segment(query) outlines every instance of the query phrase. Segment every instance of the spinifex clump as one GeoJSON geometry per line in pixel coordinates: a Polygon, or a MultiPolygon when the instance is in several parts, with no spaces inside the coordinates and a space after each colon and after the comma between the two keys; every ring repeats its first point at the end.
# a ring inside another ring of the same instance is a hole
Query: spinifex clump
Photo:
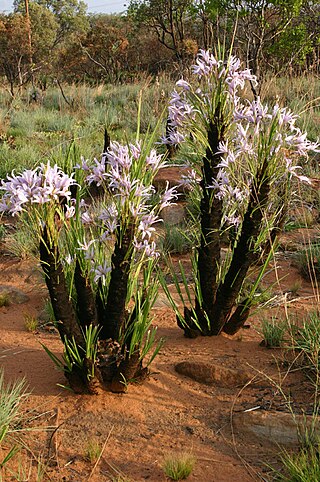
{"type": "Polygon", "coordinates": [[[71,387],[78,392],[86,391],[95,392],[98,386],[107,384],[113,391],[124,391],[128,382],[145,377],[148,369],[141,364],[147,355],[149,364],[159,349],[159,344],[155,346],[156,329],[151,327],[150,312],[157,294],[157,280],[153,278],[154,267],[158,257],[155,243],[151,238],[159,213],[175,196],[174,189],[169,189],[161,196],[156,197],[153,186],[153,179],[159,168],[164,165],[164,160],[150,146],[150,142],[123,145],[113,142],[100,160],[96,160],[91,165],[84,161],[68,176],[59,167],[42,164],[39,168],[26,171],[19,175],[12,174],[2,185],[1,189],[5,191],[0,209],[15,214],[25,213],[29,223],[36,232],[40,243],[40,260],[44,273],[60,335],[64,345],[64,356],[62,361],[46,349],[48,353],[58,366],[63,369],[71,387]],[[92,200],[89,194],[94,185],[99,195],[92,200]]]}
{"type": "MultiPolygon", "coordinates": [[[[291,194],[292,177],[308,182],[306,177],[296,174],[301,167],[293,165],[293,159],[300,156],[307,156],[308,151],[317,149],[295,125],[296,116],[278,104],[271,108],[261,104],[259,99],[251,102],[240,100],[237,92],[245,86],[246,81],[255,82],[255,78],[248,69],[242,71],[239,59],[231,56],[225,61],[216,59],[209,51],[200,51],[196,63],[192,68],[193,78],[190,83],[183,80],[177,81],[177,88],[172,95],[169,108],[169,126],[163,143],[176,145],[184,141],[192,147],[190,164],[194,170],[191,181],[199,201],[199,242],[194,254],[194,299],[185,285],[188,298],[182,314],[167,291],[178,318],[178,324],[184,329],[186,336],[217,335],[223,330],[232,335],[242,326],[247,318],[255,290],[267,265],[268,257],[283,226],[291,194]],[[251,290],[244,295],[243,286],[250,269],[264,260],[251,290]]],[[[178,278],[174,277],[179,293],[178,278]]]]}

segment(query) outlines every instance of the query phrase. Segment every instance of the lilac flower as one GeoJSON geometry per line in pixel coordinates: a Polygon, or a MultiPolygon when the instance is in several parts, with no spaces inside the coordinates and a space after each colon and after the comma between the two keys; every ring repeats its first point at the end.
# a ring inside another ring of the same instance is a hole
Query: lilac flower
{"type": "Polygon", "coordinates": [[[288,108],[282,108],[277,104],[276,104],[273,109],[273,118],[278,118],[278,122],[280,127],[287,124],[292,131],[295,127],[295,123],[298,118],[298,116],[293,114],[288,108]]]}
{"type": "Polygon", "coordinates": [[[183,79],[180,79],[180,80],[176,82],[176,85],[186,91],[190,91],[191,87],[189,83],[183,79]]]}
{"type": "MultiPolygon", "coordinates": [[[[124,146],[116,142],[111,142],[110,146],[106,153],[106,157],[110,166],[117,169],[121,168],[125,170],[129,170],[132,163],[132,160],[130,155],[128,146],[124,146]]],[[[141,149],[139,144],[135,146],[130,144],[130,150],[132,155],[138,155],[139,150],[141,149]]]]}
{"type": "Polygon", "coordinates": [[[269,112],[268,106],[262,104],[259,98],[252,102],[246,107],[241,107],[235,112],[234,117],[235,121],[244,121],[250,124],[255,124],[255,134],[257,134],[259,130],[261,122],[264,121],[269,120],[273,117],[269,112]]]}
{"type": "Polygon", "coordinates": [[[80,169],[84,171],[89,171],[90,169],[89,164],[88,166],[88,161],[83,158],[85,157],[81,156],[81,163],[75,165],[75,169],[80,169]]]}
{"type": "Polygon", "coordinates": [[[151,237],[153,232],[155,232],[155,228],[152,225],[158,222],[159,222],[159,217],[153,214],[154,213],[149,213],[148,215],[144,215],[141,219],[138,227],[138,231],[139,233],[140,231],[142,240],[143,240],[147,237],[149,240],[151,237]]]}
{"type": "Polygon", "coordinates": [[[114,204],[109,206],[104,208],[101,212],[98,217],[104,224],[104,228],[107,234],[108,235],[113,234],[116,230],[119,225],[118,216],[118,212],[114,204]]]}
{"type": "Polygon", "coordinates": [[[76,211],[74,206],[66,206],[65,209],[65,215],[66,219],[68,219],[72,218],[75,214],[76,211]]]}
{"type": "Polygon", "coordinates": [[[308,151],[313,150],[311,151],[319,152],[318,147],[319,149],[319,145],[318,143],[314,143],[308,140],[307,138],[307,134],[305,132],[304,134],[299,130],[301,129],[296,128],[295,133],[286,137],[285,140],[286,144],[291,148],[292,148],[299,154],[305,156],[307,155],[308,151]]]}
{"type": "Polygon", "coordinates": [[[83,242],[82,242],[78,240],[79,248],[75,248],[80,251],[84,251],[84,259],[88,260],[89,261],[94,261],[95,256],[95,252],[93,244],[97,241],[95,239],[91,239],[91,241],[87,242],[84,238],[83,242]]]}
{"type": "Polygon", "coordinates": [[[222,64],[221,63],[215,59],[215,57],[208,51],[202,50],[202,48],[197,56],[196,63],[196,64],[191,67],[193,73],[199,76],[200,77],[207,76],[213,69],[213,68],[217,67],[222,64]]]}
{"type": "Polygon", "coordinates": [[[135,238],[133,242],[134,248],[138,251],[142,251],[145,256],[149,258],[156,258],[160,256],[160,253],[156,251],[156,244],[153,240],[150,244],[148,240],[144,239],[143,242],[138,242],[136,238],[135,238]]]}
{"type": "Polygon", "coordinates": [[[174,145],[178,145],[185,141],[185,136],[181,133],[178,132],[174,130],[170,130],[168,135],[166,136],[162,136],[161,139],[162,144],[174,145]]]}
{"type": "Polygon", "coordinates": [[[89,172],[91,173],[86,176],[86,180],[90,186],[93,182],[97,184],[97,186],[101,186],[104,182],[107,176],[106,171],[105,160],[103,157],[100,162],[99,160],[95,159],[94,160],[95,165],[91,168],[89,172]]]}
{"type": "Polygon", "coordinates": [[[81,214],[81,220],[83,225],[92,225],[94,222],[94,218],[93,213],[88,212],[90,211],[86,211],[81,214]]]}
{"type": "Polygon", "coordinates": [[[155,149],[152,149],[150,152],[149,156],[146,157],[146,164],[151,167],[153,171],[157,171],[158,169],[166,166],[166,162],[164,160],[164,156],[160,154],[161,155],[157,154],[157,153],[155,149]]]}
{"type": "Polygon", "coordinates": [[[138,160],[141,154],[141,146],[140,142],[135,143],[137,144],[130,144],[129,146],[130,152],[132,156],[135,160],[138,160]]]}
{"type": "Polygon", "coordinates": [[[42,204],[54,201],[60,203],[62,199],[69,201],[71,197],[70,187],[76,183],[72,176],[74,175],[69,176],[62,171],[56,164],[51,168],[49,161],[47,165],[41,164],[40,168],[32,170],[27,170],[16,176],[13,171],[11,175],[7,177],[8,181],[2,181],[0,189],[5,191],[4,200],[2,203],[2,209],[6,209],[14,215],[23,210],[28,203],[32,204],[35,203],[42,204]]]}
{"type": "Polygon", "coordinates": [[[228,92],[233,96],[235,95],[239,87],[243,89],[246,81],[251,81],[256,86],[257,82],[256,76],[251,73],[250,69],[240,70],[241,64],[240,60],[232,55],[228,60],[226,70],[226,77],[225,82],[228,87],[228,92]]]}
{"type": "Polygon", "coordinates": [[[220,169],[219,170],[215,179],[212,179],[212,184],[207,186],[208,189],[213,189],[219,192],[221,191],[222,186],[229,185],[229,179],[225,171],[226,170],[220,169]]]}
{"type": "Polygon", "coordinates": [[[292,160],[286,158],[286,170],[291,176],[295,177],[301,181],[310,184],[312,184],[310,179],[306,176],[300,175],[296,173],[297,170],[302,169],[302,167],[297,165],[295,166],[292,165],[292,160]]]}
{"type": "Polygon", "coordinates": [[[109,272],[110,273],[112,269],[110,266],[108,266],[106,261],[104,261],[102,265],[99,265],[91,271],[94,273],[94,282],[96,283],[101,279],[102,284],[105,285],[107,280],[107,276],[109,272]]]}
{"type": "Polygon", "coordinates": [[[182,174],[181,177],[181,181],[179,185],[183,187],[191,187],[198,183],[201,179],[197,174],[195,170],[193,169],[187,172],[189,173],[186,175],[182,174]]]}
{"type": "Polygon", "coordinates": [[[169,184],[168,180],[166,183],[166,189],[164,193],[162,194],[160,202],[160,207],[159,209],[161,210],[170,205],[172,200],[174,199],[178,199],[178,194],[175,186],[171,188],[168,188],[169,184]]]}
{"type": "Polygon", "coordinates": [[[116,192],[115,194],[120,196],[125,197],[129,196],[132,191],[137,183],[137,179],[131,179],[131,175],[126,172],[119,172],[116,168],[112,168],[107,174],[110,179],[109,187],[116,192]]]}
{"type": "Polygon", "coordinates": [[[65,256],[64,260],[67,265],[71,265],[74,262],[75,258],[75,257],[69,254],[65,256]]]}
{"type": "Polygon", "coordinates": [[[46,164],[40,164],[40,171],[43,176],[44,180],[43,185],[43,189],[48,197],[57,201],[63,198],[70,201],[71,195],[70,187],[76,184],[76,182],[73,178],[73,173],[70,177],[62,171],[56,164],[52,168],[49,162],[46,164]]]}

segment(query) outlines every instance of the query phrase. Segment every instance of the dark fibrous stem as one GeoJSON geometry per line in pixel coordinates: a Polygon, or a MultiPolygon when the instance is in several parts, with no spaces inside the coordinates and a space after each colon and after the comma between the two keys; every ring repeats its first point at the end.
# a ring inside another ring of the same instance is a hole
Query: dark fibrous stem
{"type": "MultiPolygon", "coordinates": [[[[233,252],[232,260],[230,266],[223,283],[219,287],[216,298],[214,325],[212,328],[214,334],[219,334],[228,320],[228,316],[231,312],[232,308],[236,302],[244,281],[249,269],[258,259],[258,255],[255,249],[257,238],[262,228],[263,216],[268,201],[270,190],[270,185],[266,177],[267,161],[265,161],[259,173],[258,171],[256,182],[252,185],[249,204],[243,220],[242,229],[238,242],[233,252]]],[[[228,330],[232,330],[231,318],[228,323],[228,330]]],[[[236,323],[237,319],[236,314],[233,319],[236,323]]]]}
{"type": "Polygon", "coordinates": [[[118,341],[121,328],[125,325],[127,316],[126,307],[126,302],[131,260],[127,253],[132,253],[132,247],[134,232],[134,226],[129,225],[121,237],[120,229],[118,228],[114,250],[111,259],[112,269],[106,304],[104,312],[101,334],[102,339],[110,339],[118,341]]]}
{"type": "Polygon", "coordinates": [[[76,290],[77,296],[77,312],[78,318],[80,325],[83,329],[91,324],[93,325],[97,325],[97,313],[94,294],[87,278],[83,274],[78,260],[77,259],[74,275],[74,282],[76,290]]]}
{"type": "Polygon", "coordinates": [[[66,282],[62,264],[59,259],[59,252],[56,246],[51,248],[47,228],[45,227],[42,234],[42,238],[40,242],[40,263],[45,275],[45,279],[55,317],[58,322],[57,327],[61,338],[64,343],[65,337],[71,340],[73,336],[79,346],[83,346],[83,336],[79,327],[72,301],[69,296],[69,291],[66,282]]]}

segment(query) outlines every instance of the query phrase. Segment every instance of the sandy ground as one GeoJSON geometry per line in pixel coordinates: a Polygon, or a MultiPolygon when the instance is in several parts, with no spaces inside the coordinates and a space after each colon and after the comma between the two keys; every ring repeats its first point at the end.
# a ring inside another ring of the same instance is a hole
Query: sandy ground
{"type": "MultiPolygon", "coordinates": [[[[48,297],[40,272],[32,262],[23,262],[4,256],[0,259],[0,284],[14,286],[30,296],[28,302],[0,308],[0,359],[7,381],[25,376],[31,395],[23,406],[24,420],[23,429],[33,428],[22,437],[27,443],[29,451],[24,452],[31,471],[24,480],[35,481],[36,458],[44,461],[46,470],[43,480],[57,481],[94,482],[115,481],[120,474],[132,482],[148,481],[153,482],[167,480],[161,467],[166,454],[187,451],[196,456],[196,465],[188,481],[209,482],[222,482],[262,480],[272,480],[267,464],[278,464],[279,447],[271,440],[261,440],[234,428],[233,420],[237,413],[258,406],[263,410],[285,410],[285,403],[275,384],[269,383],[269,375],[280,381],[284,378],[283,389],[296,398],[297,411],[301,403],[312,403],[312,391],[303,375],[295,372],[287,375],[284,361],[286,355],[280,349],[272,350],[260,346],[259,323],[264,317],[284,317],[284,307],[293,317],[300,318],[317,302],[311,284],[302,279],[293,264],[291,256],[284,254],[278,258],[277,277],[271,272],[268,277],[275,298],[272,306],[253,313],[249,321],[250,327],[239,332],[233,339],[222,336],[192,340],[186,339],[176,325],[174,316],[161,295],[154,312],[154,322],[159,328],[159,336],[166,338],[165,345],[151,367],[151,376],[141,385],[131,385],[125,395],[102,392],[96,396],[78,396],[60,387],[65,381],[63,374],[57,370],[43,349],[41,342],[58,355],[62,353],[62,343],[54,330],[40,329],[34,333],[27,332],[25,325],[26,315],[39,316],[48,297]],[[200,383],[175,371],[175,364],[185,361],[202,362],[224,368],[239,369],[248,374],[252,381],[245,386],[234,382],[222,386],[200,383]],[[87,445],[96,441],[104,451],[96,466],[86,458],[87,445]],[[296,294],[290,292],[291,286],[300,286],[296,294]]],[[[16,480],[6,473],[4,481],[16,480]]]]}

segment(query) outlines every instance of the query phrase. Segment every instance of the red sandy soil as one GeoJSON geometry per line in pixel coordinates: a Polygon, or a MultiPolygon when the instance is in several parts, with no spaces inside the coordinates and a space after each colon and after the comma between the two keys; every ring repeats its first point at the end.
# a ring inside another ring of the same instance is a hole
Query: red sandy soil
{"type": "MultiPolygon", "coordinates": [[[[286,405],[278,390],[263,374],[279,377],[285,354],[279,349],[271,350],[260,346],[261,338],[257,331],[261,319],[273,316],[284,317],[283,300],[289,313],[300,320],[317,301],[310,283],[302,279],[292,262],[292,256],[285,254],[278,256],[276,276],[273,272],[267,277],[275,297],[273,307],[253,313],[249,321],[250,329],[244,329],[231,339],[223,336],[191,340],[184,338],[182,332],[176,325],[174,316],[161,297],[154,311],[154,322],[159,328],[159,336],[166,338],[165,345],[151,367],[151,376],[141,385],[130,385],[127,393],[122,395],[103,392],[96,396],[76,395],[56,385],[66,383],[63,374],[57,370],[40,344],[42,343],[59,356],[63,350],[57,333],[43,328],[34,333],[27,332],[25,325],[25,314],[38,317],[48,296],[40,272],[34,263],[15,260],[7,256],[0,258],[0,284],[16,286],[30,297],[29,301],[20,305],[15,304],[0,308],[0,358],[7,381],[25,376],[31,395],[23,406],[24,419],[23,428],[36,428],[22,436],[30,451],[21,451],[30,462],[31,474],[25,480],[32,482],[37,480],[35,473],[35,459],[41,457],[46,465],[45,481],[102,482],[116,480],[120,472],[132,482],[167,480],[161,467],[165,455],[183,451],[191,452],[196,457],[196,465],[188,480],[200,482],[222,482],[262,480],[273,480],[266,463],[278,465],[279,449],[276,444],[261,441],[234,429],[232,424],[233,414],[260,405],[265,409],[280,408],[286,405]],[[214,384],[208,385],[200,383],[177,373],[174,368],[177,363],[186,361],[211,363],[224,367],[242,369],[252,375],[252,379],[258,375],[259,383],[252,382],[245,386],[220,387],[214,384]],[[97,441],[104,449],[97,466],[85,459],[89,441],[97,441]],[[291,287],[300,285],[297,295],[290,293],[291,287]]],[[[283,386],[296,399],[297,411],[302,398],[305,404],[312,401],[312,390],[302,373],[293,372],[288,375],[283,386]]],[[[6,473],[4,481],[18,480],[6,473]]],[[[301,243],[298,232],[296,241],[301,243]]]]}

